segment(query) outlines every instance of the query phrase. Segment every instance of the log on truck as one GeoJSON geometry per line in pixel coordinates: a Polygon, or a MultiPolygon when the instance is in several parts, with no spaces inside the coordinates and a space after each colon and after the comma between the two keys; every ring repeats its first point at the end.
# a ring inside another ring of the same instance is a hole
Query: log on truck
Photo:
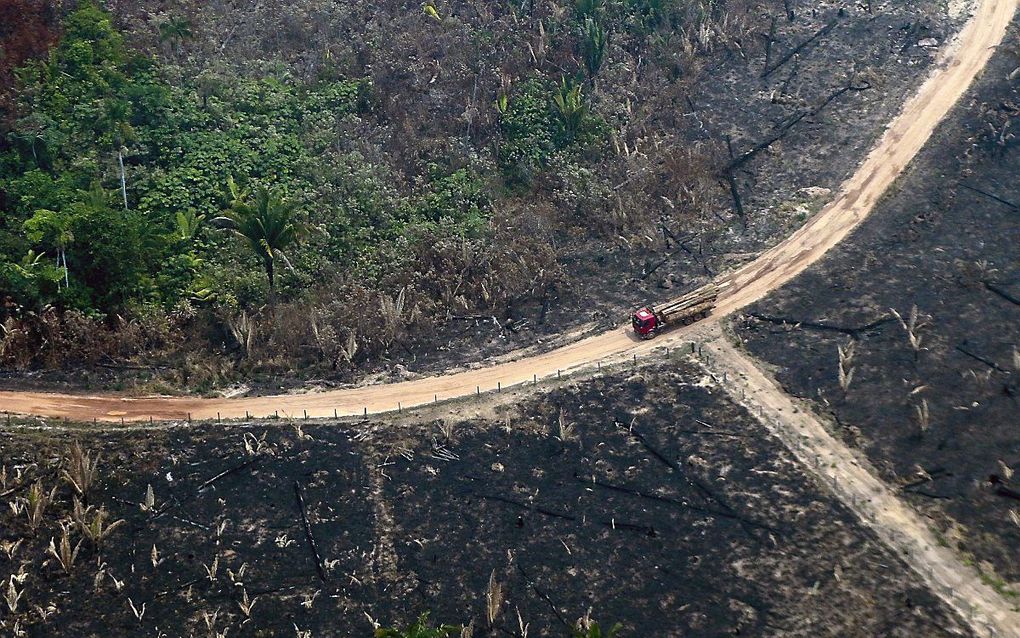
{"type": "Polygon", "coordinates": [[[668,327],[676,325],[687,325],[708,317],[715,306],[719,292],[719,286],[715,284],[708,285],[664,303],[642,308],[632,315],[632,324],[635,331],[640,337],[646,339],[654,337],[658,332],[668,327]]]}

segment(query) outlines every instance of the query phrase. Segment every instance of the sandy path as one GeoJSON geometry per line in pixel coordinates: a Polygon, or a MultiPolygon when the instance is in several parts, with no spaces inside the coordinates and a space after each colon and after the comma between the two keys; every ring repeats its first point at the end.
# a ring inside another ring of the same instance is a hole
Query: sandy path
{"type": "MultiPolygon", "coordinates": [[[[84,420],[125,420],[197,418],[264,416],[278,411],[280,415],[332,416],[388,411],[455,397],[525,383],[606,360],[638,354],[680,339],[690,328],[671,332],[650,343],[635,340],[626,326],[546,353],[483,368],[403,382],[316,393],[233,399],[207,399],[172,397],[141,397],[93,396],[32,392],[0,392],[0,411],[84,420]]],[[[972,18],[953,42],[947,45],[930,77],[907,103],[859,169],[841,188],[836,198],[793,235],[742,268],[722,278],[721,283],[727,287],[710,322],[755,301],[809,267],[848,234],[868,215],[878,200],[927,141],[934,130],[978,75],[1004,36],[1019,0],[980,0],[972,18]]]]}
{"type": "Polygon", "coordinates": [[[969,621],[976,634],[983,636],[1020,638],[1020,616],[1003,597],[983,582],[975,569],[964,565],[950,548],[942,546],[920,516],[894,494],[869,466],[866,460],[860,459],[842,442],[831,436],[811,410],[797,405],[779,388],[774,380],[756,367],[752,360],[728,343],[716,326],[703,333],[707,340],[703,345],[703,363],[720,379],[726,374],[723,385],[738,402],[742,403],[808,467],[812,469],[843,503],[850,508],[926,583],[927,587],[969,621]]]}

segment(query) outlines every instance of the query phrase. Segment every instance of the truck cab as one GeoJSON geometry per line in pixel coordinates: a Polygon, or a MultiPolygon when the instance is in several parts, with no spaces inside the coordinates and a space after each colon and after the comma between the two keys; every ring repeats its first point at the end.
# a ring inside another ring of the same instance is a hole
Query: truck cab
{"type": "Polygon", "coordinates": [[[658,326],[658,320],[655,314],[649,308],[645,307],[634,313],[632,317],[632,324],[635,331],[641,338],[651,338],[654,334],[658,326]]]}

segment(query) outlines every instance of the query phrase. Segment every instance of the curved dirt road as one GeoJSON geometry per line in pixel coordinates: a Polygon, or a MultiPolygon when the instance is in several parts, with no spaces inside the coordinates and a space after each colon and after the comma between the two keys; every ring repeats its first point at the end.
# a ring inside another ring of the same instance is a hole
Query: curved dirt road
{"type": "MultiPolygon", "coordinates": [[[[689,329],[675,330],[650,343],[634,340],[627,326],[538,355],[493,366],[404,382],[314,393],[234,399],[207,399],[184,397],[139,397],[93,396],[32,392],[0,392],[0,410],[49,417],[65,417],[75,420],[129,420],[206,418],[234,418],[272,414],[327,417],[372,412],[383,412],[432,402],[523,383],[604,361],[627,357],[683,339],[689,329]]],[[[930,77],[908,102],[855,174],[843,184],[836,198],[794,234],[747,265],[720,279],[725,290],[711,321],[754,302],[806,269],[846,236],[870,213],[876,203],[930,137],[934,130],[968,88],[1002,40],[1020,0],[979,0],[975,13],[954,41],[947,46],[930,77]]]]}

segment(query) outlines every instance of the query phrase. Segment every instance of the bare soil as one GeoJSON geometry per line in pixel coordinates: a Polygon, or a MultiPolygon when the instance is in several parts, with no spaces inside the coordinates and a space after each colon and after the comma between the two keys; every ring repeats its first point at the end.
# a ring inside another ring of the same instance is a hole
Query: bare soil
{"type": "Polygon", "coordinates": [[[126,521],[97,552],[86,542],[69,578],[44,550],[69,508],[70,488],[57,481],[58,466],[73,433],[43,433],[17,427],[5,431],[0,446],[8,471],[5,500],[19,497],[27,482],[38,478],[58,492],[37,534],[5,507],[0,541],[23,540],[12,561],[0,553],[0,576],[24,568],[22,616],[31,636],[207,632],[207,624],[233,636],[286,635],[296,626],[317,636],[369,635],[370,618],[386,624],[405,621],[428,609],[440,622],[475,622],[477,635],[518,635],[518,613],[532,635],[559,636],[588,609],[605,624],[624,623],[623,636],[673,635],[924,636],[968,635],[961,622],[915,581],[907,567],[822,488],[769,433],[698,370],[673,362],[554,389],[481,418],[425,421],[411,415],[391,423],[270,423],[74,433],[87,447],[103,453],[99,480],[87,498],[126,521]],[[492,630],[484,620],[485,593],[493,570],[506,595],[492,630]],[[317,561],[303,525],[299,492],[321,562],[317,561]],[[141,510],[148,484],[154,489],[155,512],[141,510]],[[245,593],[256,602],[248,620],[239,608],[245,593]],[[129,602],[146,612],[139,622],[129,602]]]}
{"type": "MultiPolygon", "coordinates": [[[[976,563],[999,590],[1016,602],[1020,570],[1015,551],[1020,533],[1009,512],[1017,510],[1018,487],[1008,474],[1020,465],[1020,447],[1015,430],[1020,418],[1020,363],[1013,354],[1020,345],[1020,263],[1017,240],[1020,235],[1020,188],[1015,179],[1020,159],[1009,125],[1017,116],[1018,95],[1014,83],[1006,78],[1020,62],[1013,51],[1005,47],[993,59],[984,76],[945,123],[899,183],[855,234],[789,285],[749,309],[737,322],[737,330],[750,352],[775,367],[777,377],[788,392],[811,401],[846,442],[863,450],[888,482],[899,487],[902,495],[936,521],[945,541],[976,563]],[[837,346],[855,345],[853,380],[845,393],[839,385],[837,346]],[[890,312],[894,308],[908,324],[914,306],[919,314],[913,333],[922,340],[918,351],[909,342],[908,330],[890,312]]],[[[1007,41],[1018,37],[1015,26],[1007,41]]]]}

